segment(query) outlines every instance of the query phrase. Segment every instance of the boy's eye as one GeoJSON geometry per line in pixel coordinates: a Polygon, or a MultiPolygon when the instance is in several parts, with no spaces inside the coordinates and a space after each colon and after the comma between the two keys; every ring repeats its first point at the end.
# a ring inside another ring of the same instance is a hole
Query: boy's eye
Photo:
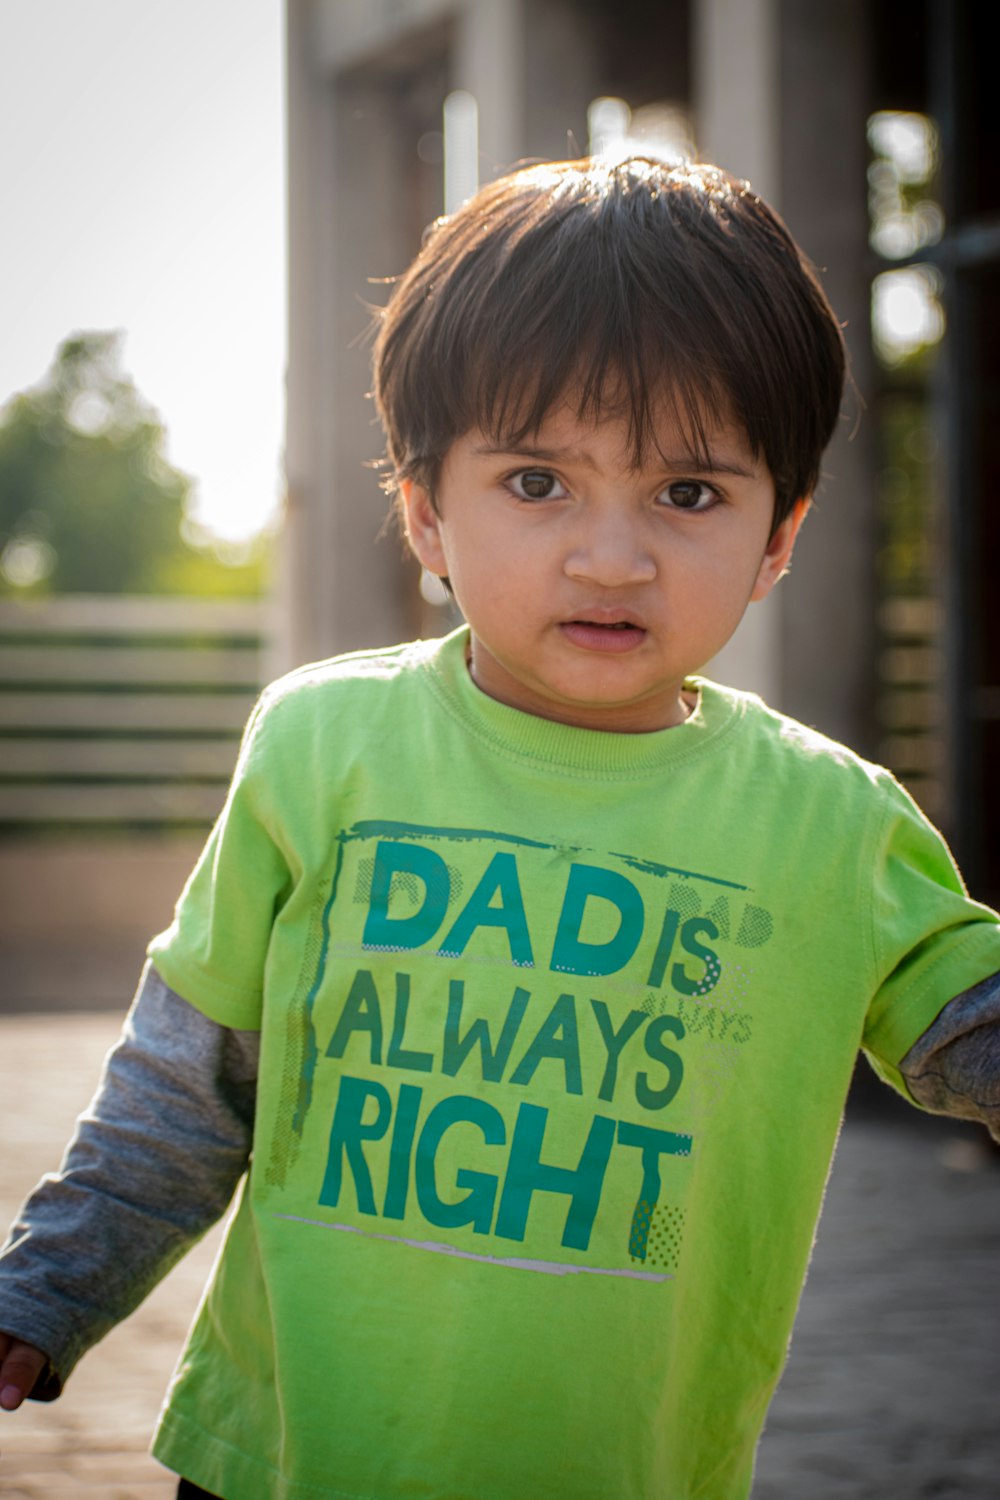
{"type": "Polygon", "coordinates": [[[673,482],[660,492],[659,499],[667,501],[670,508],[693,511],[707,510],[718,498],[717,493],[711,486],[699,481],[682,480],[673,482]]]}
{"type": "Polygon", "coordinates": [[[566,493],[556,476],[550,471],[542,469],[530,469],[517,472],[508,478],[507,483],[517,497],[530,500],[541,500],[551,498],[563,498],[566,493]]]}

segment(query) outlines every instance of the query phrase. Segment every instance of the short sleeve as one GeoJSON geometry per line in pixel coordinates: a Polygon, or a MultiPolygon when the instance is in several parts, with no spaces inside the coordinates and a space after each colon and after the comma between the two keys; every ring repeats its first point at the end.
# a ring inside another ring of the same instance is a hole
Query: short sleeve
{"type": "Polygon", "coordinates": [[[870,943],[874,968],[874,997],[867,1016],[863,1045],[877,1073],[909,1098],[897,1064],[951,999],[1000,969],[1000,919],[993,910],[969,898],[946,843],[905,792],[887,774],[885,811],[872,871],[870,943]]]}
{"type": "Polygon", "coordinates": [[[150,943],[148,953],[167,985],[210,1018],[225,1026],[256,1031],[260,1027],[264,971],[273,923],[291,888],[291,874],[282,846],[273,775],[268,770],[272,715],[266,692],[248,722],[227,800],[177,904],[173,923],[150,943]]]}

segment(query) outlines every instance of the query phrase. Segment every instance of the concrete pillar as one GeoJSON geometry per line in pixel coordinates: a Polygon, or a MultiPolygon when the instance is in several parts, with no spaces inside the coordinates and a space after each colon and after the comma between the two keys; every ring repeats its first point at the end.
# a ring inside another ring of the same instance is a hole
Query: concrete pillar
{"type": "Polygon", "coordinates": [[[381,454],[382,440],[367,393],[370,385],[367,303],[383,301],[386,289],[371,282],[401,272],[416,247],[406,217],[405,173],[392,77],[365,65],[366,34],[338,36],[336,14],[303,0],[288,0],[289,226],[289,352],[286,463],[288,504],[283,557],[282,601],[284,665],[403,639],[414,633],[414,599],[401,543],[391,534],[380,540],[388,506],[371,465],[381,454]],[[356,51],[338,71],[333,41],[356,51]]]}
{"type": "Polygon", "coordinates": [[[288,302],[289,338],[285,463],[287,505],[282,544],[280,594],[280,664],[285,668],[320,654],[332,633],[330,591],[317,586],[317,559],[333,555],[334,518],[329,501],[330,446],[324,406],[333,384],[329,330],[335,286],[332,274],[335,196],[321,188],[332,180],[334,168],[334,99],[325,79],[312,65],[312,7],[308,0],[287,0],[287,117],[289,277],[288,302]]]}
{"type": "MultiPolygon", "coordinates": [[[[695,133],[699,156],[749,180],[756,191],[778,208],[780,177],[780,111],[778,93],[777,0],[694,0],[694,101],[695,133]]],[[[776,594],[751,606],[735,636],[705,671],[734,686],[758,692],[774,705],[781,698],[781,605],[776,594]]]]}
{"type": "Polygon", "coordinates": [[[775,206],[780,189],[780,123],[777,0],[694,0],[694,114],[699,155],[739,177],[749,178],[756,191],[775,206]]]}
{"type": "Polygon", "coordinates": [[[875,412],[868,400],[872,389],[870,341],[870,278],[868,238],[866,119],[869,107],[867,67],[869,10],[866,0],[841,0],[835,5],[817,5],[811,0],[781,0],[780,92],[783,104],[781,199],[790,230],[819,269],[823,285],[844,328],[856,389],[848,393],[839,430],[827,454],[815,508],[803,531],[792,572],[779,591],[782,610],[781,707],[866,754],[875,754],[877,558],[878,538],[875,492],[875,412]]]}
{"type": "Polygon", "coordinates": [[[467,0],[458,13],[453,60],[454,88],[468,90],[477,100],[479,121],[480,182],[485,182],[508,171],[525,152],[524,126],[525,116],[524,55],[527,42],[523,0],[467,0]]]}
{"type": "MultiPolygon", "coordinates": [[[[869,386],[866,147],[865,143],[867,35],[864,0],[817,6],[813,0],[695,0],[695,113],[699,154],[749,181],[779,211],[815,265],[847,335],[855,381],[862,395],[869,386]]],[[[859,400],[849,393],[841,426],[827,457],[815,507],[804,528],[791,573],[763,604],[752,605],[735,638],[707,669],[724,681],[759,692],[771,703],[868,752],[873,739],[876,535],[869,423],[858,426],[859,400]]]]}

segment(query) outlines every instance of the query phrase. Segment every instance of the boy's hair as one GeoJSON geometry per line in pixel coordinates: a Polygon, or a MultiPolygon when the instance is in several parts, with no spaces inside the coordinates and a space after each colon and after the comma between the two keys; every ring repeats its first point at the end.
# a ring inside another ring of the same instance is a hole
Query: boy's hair
{"type": "Polygon", "coordinates": [[[821,458],[839,415],[846,359],[840,328],[812,268],[777,215],[749,187],[715,167],[634,157],[624,160],[581,159],[524,168],[489,184],[455,213],[432,224],[417,258],[395,285],[374,344],[374,397],[386,434],[391,486],[411,478],[434,493],[441,465],[453,442],[475,427],[513,447],[539,428],[552,408],[569,399],[580,418],[625,417],[633,461],[639,465],[656,436],[655,415],[666,403],[702,465],[708,460],[706,433],[716,421],[735,420],[774,478],[776,497],[774,527],[816,486],[821,458]]]}

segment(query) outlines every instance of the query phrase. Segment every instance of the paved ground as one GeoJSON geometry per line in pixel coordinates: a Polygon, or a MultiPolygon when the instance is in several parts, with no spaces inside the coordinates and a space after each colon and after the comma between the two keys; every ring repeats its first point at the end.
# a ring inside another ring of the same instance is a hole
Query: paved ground
{"type": "MultiPolygon", "coordinates": [[[[925,1119],[903,1108],[878,1121],[860,1111],[845,1128],[789,1366],[764,1437],[753,1500],[996,1500],[1000,1492],[1000,1162],[975,1132],[925,1119]]],[[[15,1415],[0,1414],[0,1494],[7,1500],[169,1500],[175,1484],[145,1451],[166,1382],[219,1239],[216,1233],[182,1264],[137,1313],[82,1363],[63,1398],[52,1406],[28,1405],[15,1415]]],[[[0,1015],[0,1213],[4,1225],[35,1178],[56,1161],[76,1112],[90,1096],[101,1058],[118,1025],[109,1015],[49,1015],[39,1018],[0,1015]]]]}

